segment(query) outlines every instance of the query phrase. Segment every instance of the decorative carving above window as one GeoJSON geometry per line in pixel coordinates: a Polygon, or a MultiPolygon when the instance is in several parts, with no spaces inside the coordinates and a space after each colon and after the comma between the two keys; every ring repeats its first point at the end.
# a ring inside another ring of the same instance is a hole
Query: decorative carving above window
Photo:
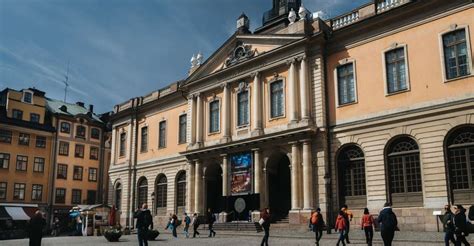
{"type": "Polygon", "coordinates": [[[246,82],[242,81],[243,82],[240,82],[238,86],[237,91],[239,93],[243,91],[246,91],[248,87],[248,84],[246,82]]]}
{"type": "Polygon", "coordinates": [[[241,42],[238,42],[235,48],[228,58],[226,59],[225,63],[227,67],[231,66],[235,64],[250,58],[254,57],[255,53],[254,49],[253,51],[251,45],[247,45],[241,42]]]}

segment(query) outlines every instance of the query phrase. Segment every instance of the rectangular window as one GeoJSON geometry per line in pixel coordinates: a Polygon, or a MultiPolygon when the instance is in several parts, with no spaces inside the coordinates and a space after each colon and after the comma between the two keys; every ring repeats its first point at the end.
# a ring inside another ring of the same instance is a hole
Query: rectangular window
{"type": "Polygon", "coordinates": [[[7,143],[11,143],[12,137],[12,132],[7,130],[0,129],[0,142],[7,143]]]}
{"type": "Polygon", "coordinates": [[[26,184],[22,183],[16,183],[14,184],[14,188],[13,199],[16,200],[24,200],[25,196],[26,186],[26,184]]]}
{"type": "Polygon", "coordinates": [[[243,91],[237,94],[238,106],[238,126],[242,126],[250,124],[249,123],[249,95],[248,91],[243,91]]]}
{"type": "Polygon", "coordinates": [[[98,160],[99,154],[99,149],[100,148],[96,147],[91,146],[90,149],[90,159],[93,160],[98,160]]]}
{"type": "Polygon", "coordinates": [[[73,169],[73,180],[82,180],[83,174],[83,167],[78,166],[74,166],[73,169]]]}
{"type": "Polygon", "coordinates": [[[6,199],[7,193],[7,183],[5,182],[0,182],[0,199],[6,199]]]}
{"type": "Polygon", "coordinates": [[[31,199],[37,201],[41,201],[42,199],[42,197],[43,185],[37,184],[33,184],[32,187],[32,195],[31,199]]]}
{"type": "Polygon", "coordinates": [[[148,127],[142,127],[141,130],[141,144],[140,148],[141,152],[146,152],[148,147],[148,127]]]}
{"type": "Polygon", "coordinates": [[[209,121],[210,122],[209,127],[209,132],[211,133],[218,132],[220,128],[220,118],[219,100],[215,100],[215,101],[210,102],[209,107],[210,116],[209,121]]]}
{"type": "Polygon", "coordinates": [[[100,137],[100,130],[97,128],[91,128],[91,138],[94,139],[99,139],[100,137]]]}
{"type": "Polygon", "coordinates": [[[82,190],[76,189],[72,189],[72,194],[71,203],[77,205],[77,204],[81,204],[82,202],[81,203],[82,197],[82,190]]]}
{"type": "Polygon", "coordinates": [[[41,148],[45,148],[46,146],[46,137],[42,136],[36,136],[36,147],[41,148]]]}
{"type": "Polygon", "coordinates": [[[28,157],[26,156],[18,155],[17,158],[16,166],[16,170],[23,171],[27,171],[27,169],[28,157]]]}
{"type": "Polygon", "coordinates": [[[446,79],[452,79],[464,76],[470,75],[470,67],[468,55],[468,50],[466,36],[466,29],[460,29],[443,35],[442,37],[444,53],[444,62],[446,73],[446,79]]]}
{"type": "Polygon", "coordinates": [[[0,153],[0,169],[8,169],[9,167],[10,154],[4,153],[0,153]]]}
{"type": "Polygon", "coordinates": [[[388,94],[406,90],[408,89],[407,82],[406,72],[405,55],[405,47],[395,49],[391,50],[385,53],[386,72],[387,86],[387,90],[388,94]]]}
{"type": "Polygon", "coordinates": [[[35,113],[30,113],[30,121],[35,123],[39,123],[40,121],[40,115],[35,113]]]}
{"type": "Polygon", "coordinates": [[[69,143],[67,142],[60,141],[59,144],[59,155],[61,155],[68,156],[69,152],[69,143]]]}
{"type": "Polygon", "coordinates": [[[28,92],[23,92],[23,102],[28,103],[30,103],[31,105],[32,101],[32,93],[28,92]]]}
{"type": "Polygon", "coordinates": [[[355,102],[355,92],[354,69],[354,63],[347,63],[349,64],[342,65],[337,68],[337,81],[338,97],[338,101],[339,105],[342,105],[355,102]]]}
{"type": "Polygon", "coordinates": [[[163,121],[159,123],[159,148],[165,148],[166,146],[166,121],[163,121]]]}
{"type": "Polygon", "coordinates": [[[63,133],[70,133],[70,129],[71,127],[70,123],[66,122],[61,122],[61,126],[60,131],[63,133]]]}
{"type": "Polygon", "coordinates": [[[44,169],[45,159],[40,157],[35,157],[34,160],[34,164],[33,171],[36,172],[44,172],[44,169]]]}
{"type": "Polygon", "coordinates": [[[82,158],[84,158],[84,145],[80,144],[76,144],[75,147],[75,157],[82,158]]]}
{"type": "Polygon", "coordinates": [[[65,203],[66,189],[62,188],[56,188],[55,199],[55,203],[63,204],[65,203]]]}
{"type": "Polygon", "coordinates": [[[24,119],[23,118],[23,111],[15,109],[13,109],[12,112],[12,118],[20,120],[24,119]]]}
{"type": "Polygon", "coordinates": [[[119,156],[125,156],[126,142],[126,133],[121,133],[120,136],[120,145],[119,156]]]}
{"type": "Polygon", "coordinates": [[[18,144],[20,145],[24,145],[28,146],[30,141],[30,134],[23,133],[19,133],[19,140],[18,144]]]}
{"type": "Polygon", "coordinates": [[[84,126],[78,125],[76,128],[76,138],[82,138],[84,139],[86,135],[86,128],[84,126]]]}
{"type": "Polygon", "coordinates": [[[279,81],[272,82],[270,85],[271,102],[270,103],[271,118],[273,118],[280,117],[284,115],[284,94],[283,81],[279,80],[279,81]]]}
{"type": "Polygon", "coordinates": [[[96,182],[97,180],[97,168],[89,168],[89,172],[88,179],[89,181],[96,182]]]}
{"type": "Polygon", "coordinates": [[[57,177],[57,179],[67,179],[67,172],[68,166],[64,164],[58,164],[57,177]]]}
{"type": "Polygon", "coordinates": [[[181,144],[186,143],[187,139],[187,115],[185,114],[179,116],[179,144],[181,144]]]}

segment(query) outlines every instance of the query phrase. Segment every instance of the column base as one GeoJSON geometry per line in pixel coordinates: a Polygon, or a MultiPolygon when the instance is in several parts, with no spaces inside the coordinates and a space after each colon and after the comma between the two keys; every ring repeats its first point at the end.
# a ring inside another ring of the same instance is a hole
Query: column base
{"type": "Polygon", "coordinates": [[[311,210],[309,210],[303,209],[305,210],[297,209],[299,210],[294,209],[289,211],[289,224],[299,225],[303,224],[307,224],[310,218],[311,214],[311,210]]]}

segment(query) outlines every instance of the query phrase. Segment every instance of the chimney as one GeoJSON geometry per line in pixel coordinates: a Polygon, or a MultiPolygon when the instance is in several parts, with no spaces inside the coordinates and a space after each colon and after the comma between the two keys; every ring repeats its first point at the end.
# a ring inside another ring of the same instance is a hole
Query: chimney
{"type": "Polygon", "coordinates": [[[89,112],[94,113],[93,109],[94,107],[91,103],[89,106],[89,112]]]}
{"type": "Polygon", "coordinates": [[[77,105],[84,108],[85,105],[84,102],[82,102],[78,101],[77,103],[76,101],[76,105],[77,105]]]}

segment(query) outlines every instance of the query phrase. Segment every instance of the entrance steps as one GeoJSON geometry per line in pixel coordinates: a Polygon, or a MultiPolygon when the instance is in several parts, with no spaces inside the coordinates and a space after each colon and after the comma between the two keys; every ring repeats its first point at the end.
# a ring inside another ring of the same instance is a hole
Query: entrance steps
{"type": "MultiPolygon", "coordinates": [[[[217,223],[214,224],[213,227],[216,231],[222,230],[223,231],[251,231],[256,232],[259,227],[258,223],[252,222],[243,221],[239,221],[237,222],[217,223]]],[[[207,224],[206,227],[207,229],[207,224]]]]}

